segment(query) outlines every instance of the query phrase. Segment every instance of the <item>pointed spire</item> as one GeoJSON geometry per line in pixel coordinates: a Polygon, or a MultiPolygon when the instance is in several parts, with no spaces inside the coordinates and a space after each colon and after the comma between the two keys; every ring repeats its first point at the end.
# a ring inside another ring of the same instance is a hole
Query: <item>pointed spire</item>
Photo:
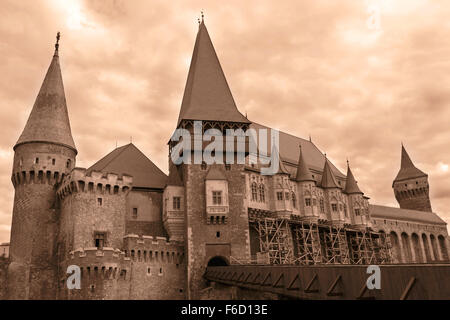
{"type": "Polygon", "coordinates": [[[301,147],[301,145],[299,145],[300,152],[299,155],[299,160],[298,164],[296,180],[299,182],[308,181],[315,181],[313,178],[311,173],[304,159],[301,147]]]}
{"type": "Polygon", "coordinates": [[[331,169],[330,163],[325,154],[325,165],[323,171],[322,179],[320,185],[323,188],[339,188],[339,187],[334,174],[331,169]]]}
{"type": "Polygon", "coordinates": [[[347,176],[346,183],[345,187],[344,192],[348,194],[356,194],[358,193],[363,194],[363,192],[362,192],[357,184],[357,182],[354,177],[349,165],[349,161],[347,159],[347,176]]]}
{"type": "Polygon", "coordinates": [[[70,123],[67,109],[63,83],[58,55],[60,34],[58,32],[57,41],[55,45],[55,52],[29,117],[24,129],[14,148],[21,144],[32,142],[45,142],[63,145],[72,149],[77,152],[71,133],[70,123]]]}
{"type": "Polygon", "coordinates": [[[394,181],[398,181],[402,180],[415,178],[427,176],[424,172],[415,167],[404,146],[402,142],[401,161],[401,167],[394,181]]]}
{"type": "Polygon", "coordinates": [[[177,127],[182,120],[204,120],[230,122],[251,123],[238,110],[222,69],[204,22],[204,16],[202,13],[202,18],[197,35],[190,67],[178,120],[177,127]]]}

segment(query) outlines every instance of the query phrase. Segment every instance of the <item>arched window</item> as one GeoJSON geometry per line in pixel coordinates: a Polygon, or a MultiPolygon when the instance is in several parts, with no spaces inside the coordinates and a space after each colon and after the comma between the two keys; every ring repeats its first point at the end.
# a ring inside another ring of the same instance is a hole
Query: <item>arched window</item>
{"type": "Polygon", "coordinates": [[[253,182],[251,187],[252,191],[252,201],[257,201],[257,186],[256,182],[253,182]]]}
{"type": "Polygon", "coordinates": [[[265,202],[265,188],[264,184],[260,184],[259,187],[259,198],[261,202],[265,202]]]}
{"type": "Polygon", "coordinates": [[[292,203],[293,208],[296,208],[297,206],[296,196],[294,192],[293,191],[291,195],[292,203]]]}

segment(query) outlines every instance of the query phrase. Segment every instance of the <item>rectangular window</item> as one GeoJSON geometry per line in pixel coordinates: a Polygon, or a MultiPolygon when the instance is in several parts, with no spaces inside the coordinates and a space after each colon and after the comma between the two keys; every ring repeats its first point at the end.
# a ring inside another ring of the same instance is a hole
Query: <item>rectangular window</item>
{"type": "Polygon", "coordinates": [[[98,206],[102,206],[102,198],[97,198],[97,202],[98,206]]]}
{"type": "Polygon", "coordinates": [[[360,209],[356,208],[355,209],[355,216],[360,216],[360,209]]]}
{"type": "Polygon", "coordinates": [[[289,194],[287,191],[285,194],[285,199],[288,200],[289,200],[289,194]]]}
{"type": "Polygon", "coordinates": [[[94,245],[99,249],[103,249],[106,243],[106,234],[103,232],[95,232],[94,237],[94,245]]]}
{"type": "Polygon", "coordinates": [[[35,160],[35,164],[38,164],[39,162],[39,158],[36,158],[35,160]]]}
{"type": "Polygon", "coordinates": [[[283,201],[283,192],[277,192],[277,200],[281,201],[282,199],[283,201]]]}
{"type": "Polygon", "coordinates": [[[337,212],[338,211],[337,206],[336,202],[335,204],[334,202],[332,205],[331,203],[332,209],[333,212],[337,212]]]}
{"type": "Polygon", "coordinates": [[[317,206],[317,202],[316,198],[313,198],[313,206],[317,206]]]}
{"type": "Polygon", "coordinates": [[[180,210],[181,208],[181,198],[179,197],[173,197],[173,210],[180,210]]]}
{"type": "Polygon", "coordinates": [[[52,159],[52,165],[55,165],[56,161],[56,159],[52,159]]]}
{"type": "Polygon", "coordinates": [[[305,198],[305,205],[308,207],[312,206],[311,205],[311,199],[309,198],[305,198]]]}
{"type": "Polygon", "coordinates": [[[222,191],[212,191],[213,200],[213,204],[216,205],[222,205],[222,191]]]}
{"type": "Polygon", "coordinates": [[[138,215],[138,208],[133,208],[132,214],[132,218],[135,219],[137,219],[138,215]]]}
{"type": "Polygon", "coordinates": [[[323,199],[320,199],[320,212],[323,213],[325,212],[324,201],[323,199]]]}

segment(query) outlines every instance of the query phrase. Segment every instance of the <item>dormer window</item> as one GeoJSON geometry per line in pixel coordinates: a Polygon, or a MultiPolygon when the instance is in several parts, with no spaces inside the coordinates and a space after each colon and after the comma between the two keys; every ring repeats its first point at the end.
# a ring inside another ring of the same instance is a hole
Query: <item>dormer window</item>
{"type": "Polygon", "coordinates": [[[222,191],[212,191],[213,201],[213,205],[222,205],[222,191]]]}

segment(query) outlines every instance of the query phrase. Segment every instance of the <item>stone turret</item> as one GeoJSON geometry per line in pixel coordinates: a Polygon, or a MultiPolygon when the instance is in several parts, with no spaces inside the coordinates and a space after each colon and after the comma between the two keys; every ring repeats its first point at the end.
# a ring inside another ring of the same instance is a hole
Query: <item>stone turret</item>
{"type": "Polygon", "coordinates": [[[346,218],[351,218],[351,224],[358,227],[365,227],[370,220],[368,214],[369,214],[364,197],[364,193],[360,189],[350,168],[349,162],[347,164],[347,178],[345,187],[344,192],[348,197],[348,210],[345,214],[346,218]]]}
{"type": "Polygon", "coordinates": [[[55,52],[42,85],[24,129],[14,148],[15,153],[12,174],[12,180],[15,190],[11,236],[11,262],[8,272],[8,290],[10,299],[55,299],[55,272],[57,263],[56,258],[56,238],[58,231],[58,220],[55,187],[68,172],[74,167],[77,151],[72,137],[71,132],[58,54],[59,44],[59,32],[55,52]]]}
{"type": "Polygon", "coordinates": [[[428,175],[416,167],[415,166],[409,156],[404,146],[402,144],[401,161],[401,167],[396,177],[393,182],[392,188],[393,187],[395,196],[401,208],[406,209],[424,211],[432,211],[429,193],[428,175]]]}

